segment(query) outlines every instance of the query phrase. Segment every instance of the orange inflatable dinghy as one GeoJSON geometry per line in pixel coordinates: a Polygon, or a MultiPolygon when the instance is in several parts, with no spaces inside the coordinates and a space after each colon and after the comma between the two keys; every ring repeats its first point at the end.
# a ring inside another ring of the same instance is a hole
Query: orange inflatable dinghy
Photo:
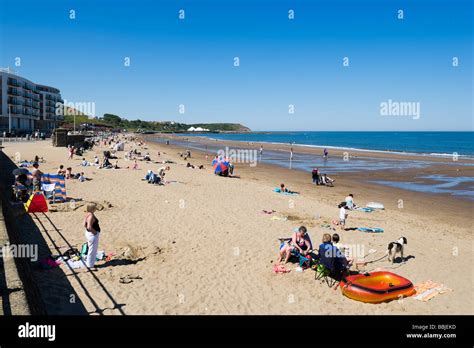
{"type": "Polygon", "coordinates": [[[370,303],[379,303],[410,296],[414,294],[415,290],[413,284],[409,280],[391,272],[381,271],[371,273],[361,274],[345,277],[340,283],[341,289],[343,294],[348,297],[355,300],[370,303]]]}

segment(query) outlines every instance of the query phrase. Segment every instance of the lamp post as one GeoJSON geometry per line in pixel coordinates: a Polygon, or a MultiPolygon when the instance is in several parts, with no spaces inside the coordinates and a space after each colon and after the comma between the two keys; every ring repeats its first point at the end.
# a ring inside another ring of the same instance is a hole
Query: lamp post
{"type": "Polygon", "coordinates": [[[9,113],[9,133],[11,137],[11,106],[9,103],[8,107],[9,113]]]}

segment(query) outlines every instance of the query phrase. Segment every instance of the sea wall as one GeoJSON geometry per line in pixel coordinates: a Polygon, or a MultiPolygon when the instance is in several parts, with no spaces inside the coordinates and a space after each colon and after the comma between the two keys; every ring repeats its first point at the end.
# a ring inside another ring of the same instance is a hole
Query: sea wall
{"type": "Polygon", "coordinates": [[[18,216],[25,213],[22,206],[13,206],[11,203],[11,193],[10,189],[13,179],[11,172],[16,166],[6,154],[0,150],[0,241],[2,248],[2,256],[0,260],[0,287],[1,303],[0,313],[4,315],[42,315],[46,314],[45,308],[38,289],[34,280],[31,259],[20,257],[12,257],[8,255],[5,248],[7,247],[30,244],[27,240],[24,240],[18,216]]]}

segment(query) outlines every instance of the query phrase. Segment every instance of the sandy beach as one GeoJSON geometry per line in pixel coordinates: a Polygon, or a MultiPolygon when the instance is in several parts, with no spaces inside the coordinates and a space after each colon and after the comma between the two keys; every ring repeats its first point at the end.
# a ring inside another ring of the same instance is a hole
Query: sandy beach
{"type": "MultiPolygon", "coordinates": [[[[186,161],[177,154],[182,148],[147,142],[146,149],[151,155],[152,162],[138,161],[139,170],[125,169],[133,163],[123,159],[125,152],[117,152],[120,169],[99,169],[95,167],[79,167],[82,157],[77,156],[72,161],[67,159],[67,149],[55,147],[48,141],[5,143],[4,152],[13,158],[18,151],[23,159],[31,159],[37,154],[47,161],[39,166],[43,172],[55,173],[59,165],[71,166],[74,172],[84,171],[90,181],[66,180],[67,196],[76,202],[49,206],[51,210],[47,215],[69,243],[78,248],[85,242],[83,226],[85,202],[98,202],[104,209],[97,212],[102,228],[99,249],[113,254],[111,262],[98,262],[98,270],[94,273],[79,270],[76,275],[64,265],[60,266],[87,312],[96,314],[98,308],[105,314],[394,314],[474,314],[474,303],[472,292],[474,277],[469,269],[473,262],[472,217],[473,203],[466,200],[369,184],[351,176],[337,175],[335,188],[314,186],[308,173],[265,164],[252,167],[237,164],[233,178],[214,176],[211,166],[212,155],[207,160],[204,153],[193,151],[192,157],[186,161]],[[347,227],[381,227],[385,233],[372,234],[352,230],[338,231],[344,244],[356,245],[365,251],[376,250],[366,261],[383,258],[388,243],[404,236],[409,240],[405,251],[408,262],[392,264],[385,259],[361,267],[368,271],[377,269],[391,271],[409,279],[415,284],[431,280],[453,290],[423,303],[411,298],[379,304],[368,304],[354,301],[314,279],[314,271],[295,272],[296,264],[289,264],[290,274],[273,274],[272,268],[277,259],[279,245],[278,238],[291,236],[293,228],[303,225],[307,227],[314,244],[319,244],[323,234],[334,232],[323,226],[338,217],[337,205],[349,193],[354,194],[356,203],[363,206],[370,201],[384,202],[385,210],[369,213],[350,211],[347,227]],[[153,186],[142,180],[149,169],[156,171],[164,165],[154,161],[172,161],[165,178],[171,182],[163,186],[153,186]],[[282,183],[301,194],[290,197],[278,194],[271,190],[282,183]],[[186,162],[206,167],[202,170],[186,168],[186,162]],[[130,275],[133,282],[121,283],[119,278],[130,275]],[[262,209],[276,211],[273,215],[262,214],[262,209]]],[[[76,308],[70,304],[68,290],[54,286],[55,277],[52,271],[36,270],[35,276],[50,314],[74,314],[76,308]]],[[[41,252],[57,254],[57,247],[67,250],[67,244],[54,229],[36,223],[50,249],[41,252]]],[[[438,166],[429,168],[431,172],[441,173],[460,169],[440,162],[438,166]]],[[[98,146],[83,155],[91,162],[95,154],[100,156],[106,147],[98,146]]],[[[376,172],[373,176],[390,178],[391,172],[376,172]]],[[[127,142],[124,149],[139,148],[133,143],[127,142]]],[[[462,167],[464,175],[472,175],[472,169],[462,167]]]]}

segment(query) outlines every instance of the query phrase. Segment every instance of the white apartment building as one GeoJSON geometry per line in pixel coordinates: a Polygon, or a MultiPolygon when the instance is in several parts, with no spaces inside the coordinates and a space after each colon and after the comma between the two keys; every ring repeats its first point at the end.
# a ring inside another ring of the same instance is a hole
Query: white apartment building
{"type": "Polygon", "coordinates": [[[59,90],[53,87],[37,84],[17,75],[11,69],[0,69],[0,132],[11,132],[17,134],[31,133],[35,130],[39,130],[48,133],[56,127],[57,121],[63,120],[63,116],[56,116],[56,109],[57,103],[64,103],[59,90]]]}

